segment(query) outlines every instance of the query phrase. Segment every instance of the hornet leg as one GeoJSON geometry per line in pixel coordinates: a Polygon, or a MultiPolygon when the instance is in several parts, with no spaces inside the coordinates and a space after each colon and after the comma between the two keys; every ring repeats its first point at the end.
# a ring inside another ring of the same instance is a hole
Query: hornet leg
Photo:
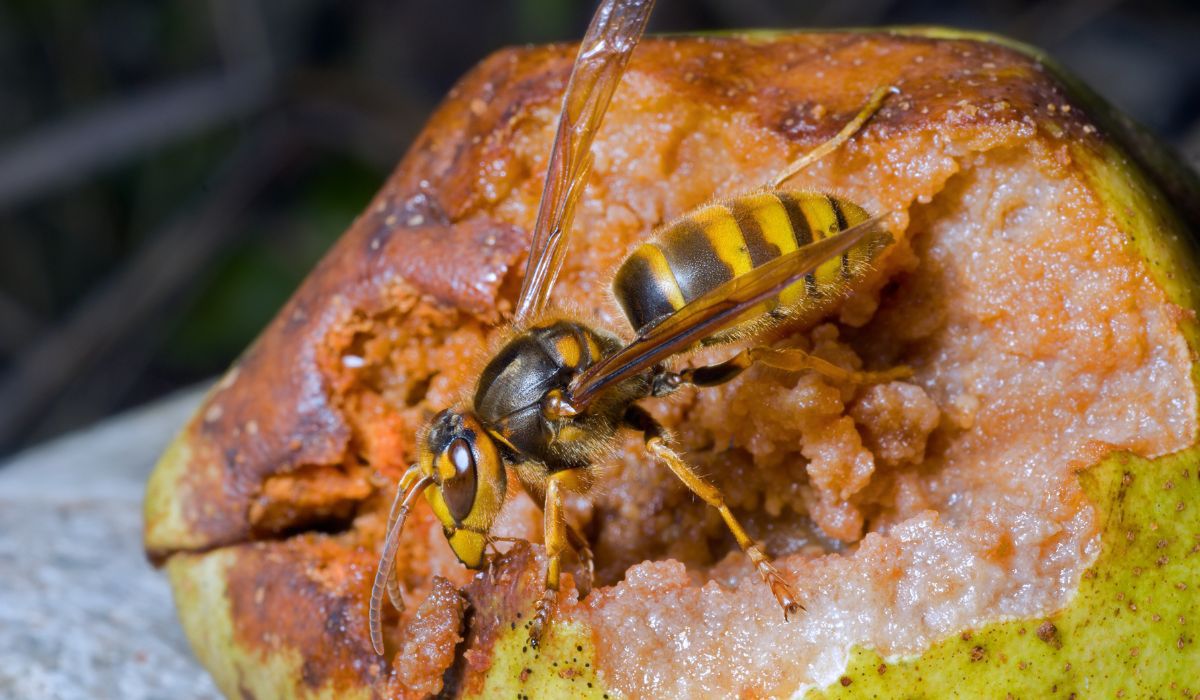
{"type": "Polygon", "coordinates": [[[571,523],[566,522],[566,531],[570,546],[574,549],[582,567],[581,578],[576,583],[581,598],[586,597],[592,588],[594,581],[594,557],[589,544],[584,536],[571,523]]]}
{"type": "MultiPolygon", "coordinates": [[[[570,547],[576,553],[581,569],[577,574],[575,582],[580,598],[586,597],[594,584],[594,556],[586,536],[568,520],[563,517],[567,540],[570,547]]],[[[534,503],[547,504],[547,490],[536,485],[529,485],[524,488],[534,503]]],[[[573,485],[578,491],[579,483],[573,485]]],[[[562,487],[568,486],[563,482],[562,487]]],[[[499,540],[506,538],[493,538],[499,540]]]]}
{"type": "Polygon", "coordinates": [[[630,426],[643,431],[647,451],[670,468],[675,475],[694,493],[711,506],[717,509],[742,550],[749,556],[757,571],[772,592],[783,609],[785,618],[804,609],[797,601],[798,597],[794,589],[774,566],[758,544],[753,541],[727,506],[720,491],[694,471],[681,456],[667,445],[668,436],[664,428],[641,408],[634,406],[626,412],[626,420],[630,426]]]}
{"type": "Polygon", "coordinates": [[[568,528],[562,512],[562,489],[568,480],[575,478],[572,469],[551,474],[547,482],[544,504],[544,539],[548,559],[544,591],[536,606],[529,633],[529,645],[537,648],[546,625],[550,619],[560,585],[562,552],[568,547],[568,528]]]}
{"type": "Polygon", "coordinates": [[[833,137],[797,159],[780,172],[771,183],[772,189],[778,189],[788,180],[795,176],[806,167],[841,146],[863,127],[866,122],[878,111],[888,96],[900,92],[897,88],[890,86],[882,86],[875,89],[870,96],[867,103],[853,119],[849,122],[833,137]]]}
{"type": "Polygon", "coordinates": [[[775,368],[794,372],[811,370],[836,381],[864,384],[879,383],[911,377],[912,371],[908,366],[898,366],[885,371],[871,372],[847,370],[798,348],[779,349],[764,347],[754,347],[743,350],[728,360],[713,365],[684,369],[678,372],[661,371],[653,378],[653,392],[655,396],[665,395],[686,384],[704,387],[715,386],[729,381],[756,363],[775,368]]]}

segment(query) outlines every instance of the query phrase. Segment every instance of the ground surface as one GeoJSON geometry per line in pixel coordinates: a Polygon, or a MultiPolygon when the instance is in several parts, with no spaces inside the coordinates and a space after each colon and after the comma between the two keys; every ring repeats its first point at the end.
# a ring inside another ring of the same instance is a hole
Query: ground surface
{"type": "Polygon", "coordinates": [[[167,579],[148,564],[141,550],[141,504],[144,485],[156,457],[198,403],[201,394],[191,390],[18,455],[0,467],[0,631],[0,698],[57,698],[187,699],[220,697],[206,672],[195,662],[176,618],[167,579]]]}

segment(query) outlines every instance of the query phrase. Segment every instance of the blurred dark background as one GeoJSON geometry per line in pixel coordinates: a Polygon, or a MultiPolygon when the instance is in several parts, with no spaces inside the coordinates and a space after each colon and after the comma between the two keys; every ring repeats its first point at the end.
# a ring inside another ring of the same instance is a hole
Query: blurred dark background
{"type": "MultiPolygon", "coordinates": [[[[508,44],[576,39],[582,34],[594,3],[563,0],[191,0],[185,3],[156,0],[0,0],[0,456],[217,374],[245,347],[380,185],[430,111],[456,78],[492,50],[508,44]]],[[[1041,46],[1196,163],[1200,150],[1200,4],[1192,0],[958,1],[902,0],[659,0],[651,31],[926,24],[943,24],[999,32],[1041,46]]]]}

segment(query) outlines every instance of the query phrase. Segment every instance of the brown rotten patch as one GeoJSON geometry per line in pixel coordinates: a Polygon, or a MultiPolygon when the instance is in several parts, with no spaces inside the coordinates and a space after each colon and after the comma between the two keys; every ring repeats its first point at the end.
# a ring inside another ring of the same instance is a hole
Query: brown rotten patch
{"type": "Polygon", "coordinates": [[[386,688],[386,696],[421,698],[441,692],[443,675],[454,661],[461,636],[465,601],[455,586],[442,578],[434,578],[428,597],[398,624],[392,639],[400,639],[391,666],[351,631],[366,625],[366,611],[362,602],[376,563],[371,555],[345,541],[325,537],[297,536],[284,541],[236,545],[205,555],[175,555],[167,566],[177,593],[195,604],[180,614],[187,626],[206,630],[192,642],[198,657],[215,672],[236,680],[236,692],[244,697],[273,697],[304,693],[332,693],[340,697],[351,697],[370,687],[386,688]],[[263,674],[246,674],[247,666],[270,670],[263,674]]]}

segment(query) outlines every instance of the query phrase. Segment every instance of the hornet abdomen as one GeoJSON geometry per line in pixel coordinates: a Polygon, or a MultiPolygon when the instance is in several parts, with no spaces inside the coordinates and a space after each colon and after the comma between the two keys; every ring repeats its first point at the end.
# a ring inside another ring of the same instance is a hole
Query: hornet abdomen
{"type": "MultiPolygon", "coordinates": [[[[658,229],[647,242],[637,248],[622,264],[614,277],[613,291],[633,329],[640,331],[679,309],[702,294],[777,257],[867,220],[870,216],[859,206],[840,198],[818,193],[780,190],[758,192],[702,207],[658,229]]],[[[768,307],[783,315],[809,301],[834,296],[863,271],[875,252],[867,246],[860,246],[824,264],[802,281],[784,290],[768,307]]]]}

